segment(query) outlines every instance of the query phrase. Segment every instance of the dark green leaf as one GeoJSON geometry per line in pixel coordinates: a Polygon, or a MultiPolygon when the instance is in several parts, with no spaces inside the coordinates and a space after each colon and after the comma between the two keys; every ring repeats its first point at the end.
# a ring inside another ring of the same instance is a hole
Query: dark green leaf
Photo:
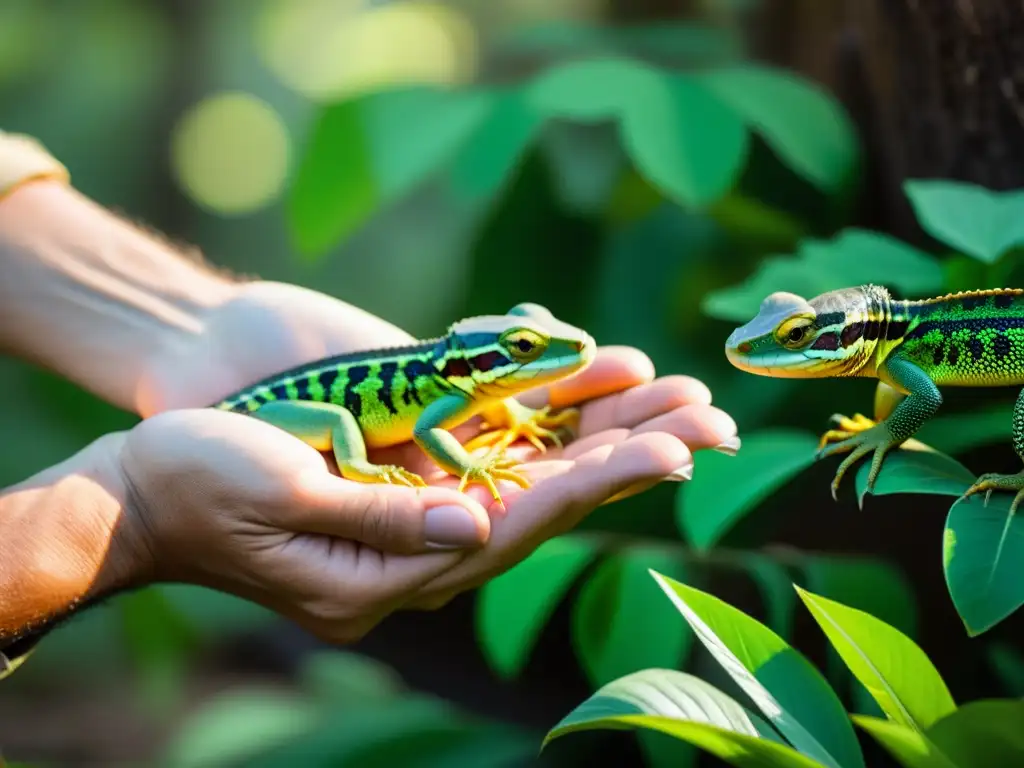
{"type": "Polygon", "coordinates": [[[540,146],[551,167],[551,182],[567,209],[588,214],[604,209],[626,167],[626,159],[618,140],[615,126],[607,124],[584,124],[565,121],[552,121],[546,125],[540,140],[540,146]]]}
{"type": "Polygon", "coordinates": [[[956,706],[943,680],[925,653],[908,637],[891,626],[869,614],[796,587],[798,594],[851,671],[869,691],[889,718],[902,725],[923,731],[941,718],[955,710],[956,706]]]}
{"type": "Polygon", "coordinates": [[[774,560],[755,552],[744,552],[741,563],[759,587],[769,620],[769,626],[783,638],[788,638],[792,631],[796,596],[792,588],[792,583],[787,569],[774,560]]]}
{"type": "Polygon", "coordinates": [[[735,457],[707,451],[696,456],[693,480],[680,486],[677,496],[676,518],[679,529],[696,548],[705,550],[711,547],[740,519],[764,499],[812,464],[818,440],[812,434],[791,430],[766,430],[743,436],[743,448],[735,457]]]}
{"type": "Polygon", "coordinates": [[[625,675],[650,667],[675,667],[681,664],[692,641],[692,634],[650,578],[649,569],[656,569],[680,579],[685,578],[685,568],[679,559],[661,550],[635,547],[616,554],[604,561],[582,587],[573,609],[573,638],[578,657],[592,685],[599,687],[625,675]]]}
{"type": "Polygon", "coordinates": [[[923,733],[886,719],[859,715],[852,715],[853,721],[875,739],[905,768],[960,768],[953,763],[923,733]]]}
{"type": "Polygon", "coordinates": [[[996,642],[991,645],[988,652],[989,661],[1007,693],[1016,698],[1024,697],[1024,660],[1018,650],[1006,643],[996,642]]]}
{"type": "Polygon", "coordinates": [[[854,128],[837,100],[816,84],[790,73],[759,66],[746,65],[712,70],[700,75],[701,81],[740,114],[765,140],[780,157],[798,173],[820,188],[835,193],[850,177],[857,159],[858,145],[854,128]]]}
{"type": "Polygon", "coordinates": [[[641,173],[670,196],[687,205],[702,206],[723,195],[732,185],[745,159],[748,137],[740,118],[695,81],[679,76],[671,76],[639,63],[620,59],[607,58],[572,63],[547,70],[527,87],[526,96],[530,104],[549,117],[594,121],[617,119],[620,123],[624,145],[641,173]]]}
{"type": "Polygon", "coordinates": [[[939,451],[949,454],[960,453],[997,442],[1008,442],[1011,429],[1013,405],[1001,404],[996,406],[988,407],[980,405],[968,412],[940,416],[925,423],[916,435],[917,440],[939,451]]]}
{"type": "Polygon", "coordinates": [[[532,143],[543,122],[543,117],[527,103],[517,90],[498,95],[488,115],[462,145],[456,157],[452,170],[452,182],[457,193],[472,199],[489,199],[497,192],[513,172],[516,165],[532,143]]]}
{"type": "Polygon", "coordinates": [[[904,191],[908,196],[923,229],[936,239],[988,264],[994,263],[1008,250],[1024,243],[1024,193],[1017,191],[995,192],[974,184],[940,180],[909,180],[904,183],[904,191]]]}
{"type": "Polygon", "coordinates": [[[311,692],[321,700],[337,706],[365,706],[369,703],[393,699],[401,695],[405,689],[403,682],[395,670],[376,659],[355,653],[333,650],[311,653],[303,662],[300,672],[303,687],[311,692]]]}
{"type": "MultiPolygon", "coordinates": [[[[987,631],[1017,610],[1024,601],[1024,514],[1010,515],[1009,510],[1013,497],[1010,493],[994,493],[988,505],[984,506],[984,493],[954,503],[947,517],[943,542],[943,561],[947,585],[954,604],[969,633],[974,636],[987,631]]],[[[965,479],[959,492],[967,489],[969,482],[965,479]]]]}
{"type": "Polygon", "coordinates": [[[1024,764],[1024,700],[980,700],[968,703],[930,728],[926,735],[960,768],[989,768],[993,766],[1010,766],[1024,764]]]}
{"type": "Polygon", "coordinates": [[[476,615],[478,638],[483,652],[492,668],[502,677],[512,678],[522,670],[546,621],[579,575],[597,556],[596,546],[590,540],[572,536],[562,536],[547,541],[516,566],[488,582],[479,591],[476,615]]]}
{"type": "MultiPolygon", "coordinates": [[[[887,455],[873,491],[873,495],[886,495],[906,493],[960,496],[974,480],[974,475],[955,459],[922,446],[918,448],[910,448],[905,444],[901,449],[893,451],[887,455]]],[[[858,497],[863,497],[866,490],[870,461],[866,460],[858,468],[856,478],[856,489],[858,497]]]]}
{"type": "Polygon", "coordinates": [[[943,273],[939,262],[927,254],[891,237],[877,233],[852,228],[844,230],[830,241],[808,239],[801,243],[795,255],[770,257],[762,261],[757,271],[741,284],[709,293],[701,305],[705,313],[718,319],[744,322],[755,316],[765,296],[777,291],[785,291],[811,298],[827,291],[869,283],[883,284],[910,296],[932,294],[942,289],[943,273]]]}
{"type": "Polygon", "coordinates": [[[656,579],[712,655],[769,720],[802,753],[834,768],[862,768],[864,763],[856,737],[841,702],[818,671],[800,654],[764,625],[715,597],[653,572],[656,579]]]}

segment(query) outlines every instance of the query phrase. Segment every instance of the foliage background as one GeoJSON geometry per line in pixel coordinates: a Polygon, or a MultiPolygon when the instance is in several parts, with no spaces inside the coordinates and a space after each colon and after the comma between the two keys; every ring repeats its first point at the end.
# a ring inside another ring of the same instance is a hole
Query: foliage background
{"type": "MultiPolygon", "coordinates": [[[[701,455],[691,488],[663,487],[595,513],[576,535],[549,545],[516,575],[431,614],[395,616],[348,653],[323,648],[291,625],[237,600],[195,588],[146,590],[93,611],[49,639],[29,663],[0,687],[0,747],[8,758],[62,764],[141,760],[180,765],[219,765],[241,744],[263,759],[418,759],[417,765],[513,765],[533,763],[542,734],[604,680],[659,662],[717,680],[717,673],[647,576],[647,566],[701,587],[771,624],[843,682],[843,670],[795,607],[789,581],[872,612],[910,633],[935,662],[959,700],[1019,692],[1024,681],[1016,654],[1021,618],[1012,617],[978,639],[969,640],[942,581],[940,549],[948,496],[878,496],[859,509],[852,490],[833,503],[827,487],[835,462],[809,466],[802,458],[832,412],[870,411],[872,389],[866,382],[779,383],[731,370],[720,351],[735,318],[773,282],[802,279],[798,293],[861,279],[850,264],[903,281],[907,294],[1011,282],[1016,261],[989,265],[951,254],[919,230],[901,232],[914,246],[835,236],[850,225],[885,230],[891,218],[874,204],[871,147],[815,99],[789,102],[797,156],[833,131],[837,141],[817,154],[839,165],[802,167],[762,133],[750,132],[730,183],[692,205],[694,189],[669,173],[676,141],[702,148],[694,179],[729,155],[728,131],[684,132],[623,128],[583,103],[623,82],[586,70],[572,87],[547,92],[553,118],[538,128],[509,99],[444,163],[430,155],[457,127],[462,102],[426,99],[400,108],[378,93],[425,83],[508,95],[554,66],[600,54],[645,61],[658,72],[692,72],[762,58],[755,30],[777,4],[729,0],[638,6],[589,0],[416,3],[93,0],[79,3],[0,0],[0,127],[35,135],[69,166],[82,192],[181,241],[198,245],[213,264],[308,286],[363,306],[421,335],[436,334],[453,318],[537,300],[607,343],[639,345],[664,373],[684,373],[704,379],[747,440],[743,460],[701,455]],[[773,256],[799,252],[806,261],[787,272],[773,256]]],[[[59,460],[106,431],[130,427],[130,418],[40,370],[3,359],[0,426],[10,438],[0,456],[0,483],[13,482],[59,460]]],[[[561,740],[545,751],[545,761],[579,765],[596,755],[632,760],[693,759],[665,741],[604,732],[561,740]]],[[[974,472],[1015,470],[1006,419],[955,453],[974,472]]],[[[1013,402],[1015,391],[950,393],[943,413],[1013,402]]],[[[749,82],[737,98],[755,102],[766,93],[749,82]]],[[[854,685],[844,683],[846,695],[868,707],[854,685]]]]}

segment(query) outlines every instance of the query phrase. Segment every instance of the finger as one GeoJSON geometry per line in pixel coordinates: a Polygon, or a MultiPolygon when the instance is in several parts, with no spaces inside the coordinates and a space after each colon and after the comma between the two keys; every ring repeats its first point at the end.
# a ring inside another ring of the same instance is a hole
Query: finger
{"type": "Polygon", "coordinates": [[[534,408],[549,405],[556,409],[601,397],[652,381],[655,375],[653,363],[642,351],[630,347],[609,346],[599,348],[594,360],[588,367],[578,374],[529,392],[518,398],[524,404],[534,408]]]}
{"type": "Polygon", "coordinates": [[[304,533],[317,533],[361,543],[380,551],[396,554],[414,554],[439,550],[473,548],[484,544],[490,535],[490,520],[484,508],[472,499],[449,488],[436,487],[412,488],[404,486],[353,482],[324,472],[304,472],[296,481],[295,498],[283,522],[289,530],[304,533]]]}
{"type": "Polygon", "coordinates": [[[692,457],[685,444],[670,435],[654,432],[633,437],[616,445],[602,445],[579,457],[569,470],[552,476],[523,492],[509,505],[508,514],[493,521],[491,538],[486,547],[470,554],[431,581],[419,592],[415,605],[426,605],[449,591],[461,591],[475,587],[487,579],[511,567],[530,553],[544,540],[570,529],[606,500],[635,485],[664,479],[679,467],[692,463],[692,457]]]}
{"type": "Polygon", "coordinates": [[[581,436],[596,433],[612,428],[633,428],[650,419],[684,406],[694,404],[711,404],[711,394],[706,385],[692,377],[677,375],[664,377],[650,383],[610,395],[586,404],[582,410],[579,429],[581,436]]]}
{"type": "Polygon", "coordinates": [[[571,459],[586,452],[595,446],[605,443],[618,443],[634,435],[650,432],[660,432],[672,435],[684,442],[691,452],[711,448],[717,448],[730,453],[735,453],[739,446],[736,423],[728,414],[713,406],[702,404],[693,404],[680,407],[643,422],[632,429],[622,427],[589,434],[569,444],[563,452],[563,456],[571,459]]]}

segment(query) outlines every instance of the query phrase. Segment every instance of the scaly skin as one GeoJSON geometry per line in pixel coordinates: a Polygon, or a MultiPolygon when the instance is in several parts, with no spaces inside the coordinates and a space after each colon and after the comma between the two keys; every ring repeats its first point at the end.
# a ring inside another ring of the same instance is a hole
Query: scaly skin
{"type": "Polygon", "coordinates": [[[277,426],[323,452],[332,452],[343,477],[356,481],[424,486],[422,477],[398,466],[372,464],[366,451],[412,440],[446,472],[460,478],[459,491],[474,482],[486,486],[495,500],[504,507],[495,482],[504,479],[529,488],[527,479],[513,469],[516,462],[504,456],[506,448],[522,436],[544,451],[543,437],[561,445],[555,429],[573,424],[579,413],[571,408],[552,416],[547,408],[533,410],[513,399],[515,394],[571,375],[590,364],[597,350],[593,339],[585,332],[557,320],[547,309],[535,304],[519,304],[503,316],[481,316],[454,323],[445,336],[406,347],[369,351],[324,359],[277,374],[229,396],[212,407],[250,415],[277,426]],[[490,430],[462,446],[449,430],[478,414],[490,430]],[[475,458],[470,453],[480,447],[490,447],[485,455],[475,458]]]}
{"type": "MultiPolygon", "coordinates": [[[[964,292],[920,301],[895,301],[885,288],[869,285],[828,292],[808,301],[791,293],[775,293],[765,299],[756,318],[734,331],[726,343],[726,356],[736,368],[760,375],[792,378],[877,377],[874,420],[857,413],[851,418],[837,414],[832,417],[837,426],[823,434],[818,457],[847,453],[831,483],[834,498],[845,472],[860,458],[873,453],[867,488],[872,490],[888,451],[912,438],[941,405],[940,386],[995,387],[1024,386],[1024,289],[1001,289],[964,292]]],[[[1015,492],[1011,512],[1024,500],[1024,469],[1015,475],[983,474],[964,495],[986,492],[986,505],[991,493],[998,490],[1015,492]]],[[[1013,447],[1024,462],[1024,389],[1015,406],[1012,428],[1013,447]]]]}

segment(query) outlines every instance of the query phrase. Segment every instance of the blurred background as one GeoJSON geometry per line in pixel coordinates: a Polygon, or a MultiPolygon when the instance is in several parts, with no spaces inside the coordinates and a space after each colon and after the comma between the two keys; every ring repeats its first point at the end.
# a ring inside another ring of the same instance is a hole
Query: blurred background
{"type": "MultiPolygon", "coordinates": [[[[321,290],[374,312],[419,335],[435,335],[456,318],[536,300],[606,343],[638,345],[661,372],[700,377],[739,425],[749,457],[700,456],[693,488],[664,487],[598,511],[576,533],[545,548],[516,576],[432,613],[394,616],[353,649],[330,649],[260,608],[211,591],[169,585],[121,597],[87,613],[46,639],[31,661],[0,686],[0,748],[8,759],[39,765],[153,764],[191,767],[253,764],[466,766],[585,765],[600,756],[621,765],[692,765],[698,757],[676,745],[624,733],[580,734],[539,752],[541,736],[604,680],[646,666],[674,666],[722,682],[644,569],[651,564],[714,593],[776,628],[828,672],[853,709],[866,704],[794,602],[790,580],[875,613],[916,637],[960,699],[1021,693],[1017,619],[969,641],[941,581],[940,539],[948,499],[932,496],[880,496],[859,509],[851,491],[834,503],[827,488],[835,462],[772,469],[808,447],[833,412],[871,411],[871,383],[774,381],[741,374],[724,361],[722,342],[771,289],[808,292],[875,279],[913,296],[1010,278],[935,249],[919,229],[900,187],[907,177],[960,178],[999,188],[1021,186],[1016,96],[999,85],[1012,71],[1014,14],[911,2],[790,0],[217,0],[0,0],[0,129],[33,134],[70,168],[75,185],[96,200],[202,251],[217,266],[321,290]],[[735,519],[710,533],[700,525],[723,503],[735,519]],[[853,227],[886,233],[884,243],[853,227]]],[[[66,457],[103,432],[130,427],[135,420],[40,370],[6,359],[0,362],[0,483],[10,484],[66,457]]],[[[993,445],[966,445],[957,457],[979,472],[1015,468],[1005,437],[993,445]]],[[[970,408],[967,394],[947,407],[970,408]]]]}

